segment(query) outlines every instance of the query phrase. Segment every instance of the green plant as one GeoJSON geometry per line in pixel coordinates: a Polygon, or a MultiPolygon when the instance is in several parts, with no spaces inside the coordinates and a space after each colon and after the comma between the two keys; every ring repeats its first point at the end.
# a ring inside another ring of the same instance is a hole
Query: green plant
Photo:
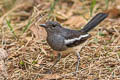
{"type": "Polygon", "coordinates": [[[12,26],[11,25],[10,20],[6,20],[8,26],[10,30],[13,34],[13,35],[16,39],[17,37],[14,31],[12,26]]]}
{"type": "Polygon", "coordinates": [[[106,9],[108,9],[108,6],[109,0],[105,0],[106,5],[106,9]]]}
{"type": "Polygon", "coordinates": [[[92,2],[90,8],[90,16],[92,16],[93,12],[93,10],[96,4],[96,0],[92,0],[92,2]]]}
{"type": "Polygon", "coordinates": [[[29,27],[31,23],[31,20],[29,20],[28,23],[23,30],[23,33],[25,33],[29,27]]]}
{"type": "Polygon", "coordinates": [[[23,66],[24,64],[23,60],[22,62],[21,60],[19,64],[23,66]]]}
{"type": "Polygon", "coordinates": [[[52,13],[53,13],[53,12],[55,8],[56,4],[59,0],[54,0],[51,4],[49,13],[48,14],[48,18],[50,18],[52,13]]]}

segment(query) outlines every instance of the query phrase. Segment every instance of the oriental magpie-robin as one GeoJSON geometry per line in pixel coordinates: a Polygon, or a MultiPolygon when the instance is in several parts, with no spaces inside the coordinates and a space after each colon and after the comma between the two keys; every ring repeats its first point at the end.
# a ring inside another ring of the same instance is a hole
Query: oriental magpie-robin
{"type": "MultiPolygon", "coordinates": [[[[63,27],[57,22],[52,21],[48,21],[44,24],[40,24],[41,27],[44,27],[47,33],[47,41],[50,46],[53,50],[61,52],[63,51],[63,52],[68,50],[70,49],[74,49],[74,47],[75,47],[86,41],[90,36],[91,35],[87,33],[90,31],[95,27],[108,16],[107,14],[103,13],[99,13],[91,19],[81,30],[76,30],[68,29],[63,27]]],[[[78,52],[77,51],[78,60],[76,70],[77,72],[78,70],[80,58],[80,56],[78,52]]],[[[56,62],[51,68],[52,69],[55,64],[60,60],[60,54],[59,52],[59,56],[57,61],[56,62]]]]}

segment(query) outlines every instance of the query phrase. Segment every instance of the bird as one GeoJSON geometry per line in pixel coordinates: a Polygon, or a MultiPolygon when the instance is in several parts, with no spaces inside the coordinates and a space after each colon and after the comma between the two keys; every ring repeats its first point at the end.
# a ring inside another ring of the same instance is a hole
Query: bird
{"type": "MultiPolygon", "coordinates": [[[[49,21],[49,20],[44,23],[46,24],[40,24],[41,27],[45,28],[45,29],[47,33],[47,39],[46,37],[47,42],[52,49],[58,52],[58,56],[56,62],[51,66],[50,70],[55,66],[60,59],[61,58],[61,54],[65,54],[63,53],[69,51],[77,51],[75,50],[76,48],[76,47],[85,42],[86,42],[87,39],[91,37],[91,36],[88,32],[92,30],[94,28],[106,18],[107,18],[108,14],[104,13],[101,12],[101,13],[96,14],[82,29],[78,30],[69,29],[64,27],[59,23],[55,21],[49,21]]],[[[78,61],[77,59],[76,73],[79,69],[77,68],[79,68],[80,60],[80,53],[78,52],[76,52],[77,54],[78,61]]]]}

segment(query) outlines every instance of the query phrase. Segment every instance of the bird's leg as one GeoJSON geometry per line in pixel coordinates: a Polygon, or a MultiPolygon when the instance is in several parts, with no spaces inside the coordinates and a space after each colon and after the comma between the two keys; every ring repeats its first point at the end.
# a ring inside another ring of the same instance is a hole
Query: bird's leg
{"type": "Polygon", "coordinates": [[[77,73],[79,71],[79,67],[80,61],[80,56],[79,52],[75,53],[77,54],[77,60],[76,71],[77,73]]]}
{"type": "Polygon", "coordinates": [[[59,53],[58,52],[57,58],[55,62],[50,68],[52,70],[53,67],[59,62],[61,58],[61,54],[59,53]]]}
{"type": "Polygon", "coordinates": [[[83,43],[82,46],[77,47],[76,51],[77,57],[77,63],[76,68],[76,72],[80,71],[79,70],[80,58],[80,51],[82,50],[83,46],[85,46],[88,41],[87,41],[83,43]]]}
{"type": "Polygon", "coordinates": [[[59,52],[57,58],[55,62],[50,68],[47,72],[48,73],[50,73],[55,65],[59,62],[61,58],[61,54],[59,52]]]}

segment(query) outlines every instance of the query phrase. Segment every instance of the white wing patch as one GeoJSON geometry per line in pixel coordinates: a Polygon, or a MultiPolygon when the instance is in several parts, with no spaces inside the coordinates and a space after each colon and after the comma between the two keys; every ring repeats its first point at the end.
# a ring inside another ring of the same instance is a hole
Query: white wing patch
{"type": "Polygon", "coordinates": [[[77,38],[69,39],[65,40],[65,44],[73,43],[73,42],[77,40],[81,40],[81,39],[89,36],[89,34],[84,34],[86,35],[81,35],[77,38]]]}

